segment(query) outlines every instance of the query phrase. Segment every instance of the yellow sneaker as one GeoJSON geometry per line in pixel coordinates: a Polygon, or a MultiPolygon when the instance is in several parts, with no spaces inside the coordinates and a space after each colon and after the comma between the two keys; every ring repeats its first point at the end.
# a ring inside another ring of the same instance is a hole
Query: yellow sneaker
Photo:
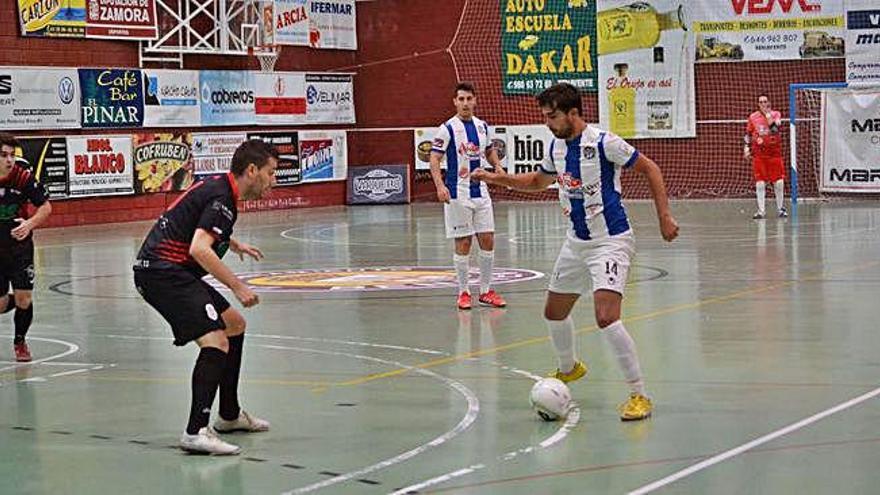
{"type": "Polygon", "coordinates": [[[621,404],[618,409],[620,414],[621,421],[636,421],[645,419],[651,416],[653,408],[652,401],[647,397],[637,393],[632,393],[627,401],[621,404]]]}
{"type": "Polygon", "coordinates": [[[587,366],[581,361],[576,361],[575,365],[571,371],[564,373],[558,369],[553,373],[550,376],[558,379],[566,383],[575,381],[585,376],[587,372],[587,366]]]}

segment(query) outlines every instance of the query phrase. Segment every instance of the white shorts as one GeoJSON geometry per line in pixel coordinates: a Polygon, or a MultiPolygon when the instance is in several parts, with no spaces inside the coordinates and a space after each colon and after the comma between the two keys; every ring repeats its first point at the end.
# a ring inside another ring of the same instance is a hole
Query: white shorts
{"type": "Polygon", "coordinates": [[[477,233],[494,232],[494,216],[491,198],[487,197],[479,198],[453,199],[444,204],[444,213],[447,238],[455,238],[468,237],[477,233]]]}
{"type": "Polygon", "coordinates": [[[628,231],[622,234],[597,240],[584,241],[574,238],[569,234],[560,251],[548,287],[549,291],[562,294],[585,294],[589,287],[594,291],[605,289],[616,292],[623,295],[631,260],[635,253],[635,243],[632,231],[628,231]]]}

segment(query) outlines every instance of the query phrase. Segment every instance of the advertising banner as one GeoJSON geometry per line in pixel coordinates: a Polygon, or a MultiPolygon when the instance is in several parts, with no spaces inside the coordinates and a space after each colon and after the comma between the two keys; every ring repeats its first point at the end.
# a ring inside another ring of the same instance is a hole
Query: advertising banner
{"type": "Polygon", "coordinates": [[[199,92],[199,71],[144,69],[143,74],[144,100],[144,127],[196,127],[200,125],[201,114],[199,92]]]}
{"type": "Polygon", "coordinates": [[[309,0],[274,0],[275,42],[280,45],[295,45],[308,46],[309,42],[309,19],[307,11],[309,0]]]}
{"type": "Polygon", "coordinates": [[[131,165],[132,160],[132,141],[130,136],[76,136],[67,138],[69,197],[73,198],[95,196],[133,194],[134,190],[133,182],[134,176],[131,165]]]}
{"type": "MultiPolygon", "coordinates": [[[[430,170],[430,156],[433,138],[438,127],[431,127],[429,128],[418,128],[414,129],[414,144],[415,156],[414,158],[415,170],[430,170]]],[[[510,137],[509,130],[512,126],[490,126],[490,137],[492,144],[496,151],[504,169],[508,170],[510,146],[510,137]]],[[[441,170],[445,170],[446,166],[445,159],[441,163],[441,170]]]]}
{"type": "Polygon", "coordinates": [[[37,70],[0,67],[0,130],[78,128],[80,124],[79,107],[80,101],[78,77],[76,69],[53,69],[45,68],[37,70]]]}
{"type": "Polygon", "coordinates": [[[135,175],[134,188],[136,193],[148,193],[185,190],[192,184],[194,179],[192,155],[191,151],[192,135],[188,133],[140,133],[133,136],[133,158],[135,175]]]}
{"type": "Polygon", "coordinates": [[[822,98],[821,147],[822,153],[822,175],[820,181],[820,190],[832,192],[855,192],[876,193],[880,192],[880,90],[870,90],[832,91],[823,93],[822,98]]]}
{"type": "Polygon", "coordinates": [[[255,92],[255,101],[254,106],[257,125],[268,125],[299,124],[306,122],[307,106],[305,88],[305,73],[267,73],[255,72],[253,76],[255,92]]]}
{"type": "Polygon", "coordinates": [[[686,29],[684,9],[678,0],[655,0],[650,3],[631,3],[627,0],[598,0],[598,39],[600,84],[599,95],[600,127],[626,138],[696,137],[696,123],[693,40],[686,29]]]}
{"type": "Polygon", "coordinates": [[[275,175],[278,186],[297,184],[302,181],[301,165],[299,153],[298,138],[296,131],[249,133],[247,139],[259,139],[273,145],[279,153],[279,160],[275,175]]]}
{"type": "Polygon", "coordinates": [[[692,20],[697,62],[780,60],[844,56],[844,15],[843,0],[695,0],[687,4],[686,18],[692,20]]]}
{"type": "Polygon", "coordinates": [[[44,187],[52,200],[68,198],[68,165],[67,142],[65,137],[40,137],[38,138],[19,138],[24,158],[29,163],[30,167],[37,179],[44,187]]]}
{"type": "Polygon", "coordinates": [[[347,176],[347,144],[345,131],[304,131],[299,133],[300,162],[302,170],[302,178],[304,182],[313,182],[339,180],[344,180],[347,176]]]}
{"type": "Polygon", "coordinates": [[[508,135],[509,173],[525,173],[536,171],[548,152],[549,143],[553,136],[549,129],[544,125],[525,125],[521,126],[508,126],[508,135]]]}
{"type": "Polygon", "coordinates": [[[355,109],[353,95],[353,79],[351,75],[324,74],[305,74],[307,113],[306,122],[318,124],[355,123],[355,109]]]}
{"type": "Polygon", "coordinates": [[[141,127],[143,122],[144,106],[142,79],[141,71],[134,69],[78,69],[81,92],[81,123],[83,128],[116,128],[141,127]]]}
{"type": "Polygon", "coordinates": [[[323,1],[310,0],[308,4],[309,8],[308,14],[309,20],[309,45],[314,48],[325,49],[340,49],[357,50],[356,19],[356,0],[335,0],[323,1]]]}
{"type": "Polygon", "coordinates": [[[846,81],[851,85],[880,85],[880,4],[875,0],[846,0],[846,81]]]}
{"type": "Polygon", "coordinates": [[[231,71],[201,70],[199,74],[201,121],[201,126],[251,125],[255,124],[254,102],[255,98],[253,74],[251,71],[231,71]]]}
{"type": "Polygon", "coordinates": [[[86,37],[93,38],[125,39],[138,40],[156,39],[158,35],[155,0],[88,0],[88,4],[86,24],[86,37]]]}
{"type": "Polygon", "coordinates": [[[582,90],[591,92],[597,90],[596,71],[596,5],[594,1],[574,0],[512,1],[500,0],[501,18],[501,50],[502,86],[504,94],[535,94],[557,82],[569,82],[582,90]]]}
{"type": "Polygon", "coordinates": [[[247,135],[243,133],[192,133],[192,145],[193,167],[195,175],[211,175],[229,172],[232,157],[236,148],[247,139],[247,135]]]}
{"type": "Polygon", "coordinates": [[[347,181],[347,204],[395,204],[408,203],[410,198],[408,172],[409,164],[394,164],[392,165],[380,165],[353,167],[347,181]]]}
{"type": "Polygon", "coordinates": [[[17,0],[21,32],[21,36],[61,37],[84,38],[86,29],[86,0],[17,0]]]}

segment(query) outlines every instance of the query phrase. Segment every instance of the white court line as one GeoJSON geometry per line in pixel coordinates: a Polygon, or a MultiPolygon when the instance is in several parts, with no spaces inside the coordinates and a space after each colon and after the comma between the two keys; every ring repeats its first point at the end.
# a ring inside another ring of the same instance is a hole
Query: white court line
{"type": "Polygon", "coordinates": [[[464,396],[467,402],[467,411],[465,415],[454,428],[446,432],[427,443],[393,457],[354,471],[336,476],[323,481],[285,492],[284,495],[289,495],[306,493],[347,481],[407,460],[443,444],[462,433],[473,424],[479,414],[479,401],[474,393],[464,385],[459,382],[426,369],[422,369],[396,362],[368,356],[357,355],[341,352],[262,344],[256,344],[259,347],[282,350],[293,350],[328,355],[348,357],[401,367],[417,373],[438,379],[464,396]]]}
{"type": "MultiPolygon", "coordinates": [[[[38,364],[45,366],[85,366],[85,367],[102,365],[104,364],[98,363],[93,363],[71,362],[60,362],[53,361],[49,362],[43,362],[38,364]]],[[[25,364],[12,361],[0,361],[0,364],[25,364]]]]}
{"type": "Polygon", "coordinates": [[[724,461],[770,441],[807,426],[834,414],[852,407],[880,395],[880,387],[853,399],[818,413],[780,429],[734,448],[716,455],[659,480],[631,491],[627,495],[641,495],[649,493],[709,467],[724,461]]]}
{"type": "MultiPolygon", "coordinates": [[[[536,446],[530,446],[518,449],[501,455],[496,458],[497,463],[511,460],[519,456],[529,454],[541,449],[546,449],[563,440],[576,425],[580,417],[580,408],[574,407],[569,413],[563,426],[553,435],[541,442],[536,446]]],[[[427,488],[450,481],[488,467],[488,465],[480,463],[463,468],[399,489],[390,495],[403,495],[418,492],[427,488]]]]}
{"type": "Polygon", "coordinates": [[[68,350],[55,355],[50,356],[25,363],[18,363],[0,368],[0,372],[38,364],[62,358],[78,351],[80,347],[75,344],[60,340],[48,338],[36,337],[30,336],[29,340],[48,342],[63,345],[68,347],[68,350]]]}

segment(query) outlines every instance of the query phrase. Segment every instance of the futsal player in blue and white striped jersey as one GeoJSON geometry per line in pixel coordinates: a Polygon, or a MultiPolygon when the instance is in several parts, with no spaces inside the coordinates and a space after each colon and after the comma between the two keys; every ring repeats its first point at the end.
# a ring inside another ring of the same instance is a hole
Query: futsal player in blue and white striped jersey
{"type": "Polygon", "coordinates": [[[457,303],[459,310],[471,310],[472,302],[468,284],[469,258],[473,235],[476,235],[479,247],[480,287],[479,303],[486,306],[497,307],[507,306],[505,300],[491,288],[492,273],[494,264],[494,216],[492,203],[486,184],[471,178],[472,171],[491,165],[497,174],[504,174],[499,157],[493,147],[489,125],[474,115],[476,103],[475,89],[472,84],[464,82],[456,86],[453,101],[457,114],[438,127],[432,145],[430,160],[431,171],[439,200],[444,202],[446,237],[454,239],[455,249],[453,259],[459,288],[457,303]],[[444,180],[440,168],[442,161],[446,160],[447,172],[444,180]]]}
{"type": "Polygon", "coordinates": [[[663,177],[657,164],[615,134],[587,125],[583,119],[581,97],[575,86],[560,82],[536,96],[546,123],[555,137],[546,148],[548,152],[539,170],[525,174],[501,175],[478,169],[472,173],[470,178],[523,190],[542,191],[555,182],[559,185],[559,201],[571,224],[557,259],[549,285],[544,315],[560,366],[553,376],[568,383],[586,375],[586,365],[576,358],[573,321],[569,314],[578,298],[588,290],[592,289],[597,323],[612,347],[631,390],[629,399],[620,405],[620,418],[625,421],[645,419],[651,415],[654,406],[646,393],[635,344],[620,319],[623,293],[635,246],[632,229],[621,200],[621,171],[630,168],[645,176],[654,200],[662,237],[670,242],[678,236],[678,226],[670,211],[663,177]]]}

